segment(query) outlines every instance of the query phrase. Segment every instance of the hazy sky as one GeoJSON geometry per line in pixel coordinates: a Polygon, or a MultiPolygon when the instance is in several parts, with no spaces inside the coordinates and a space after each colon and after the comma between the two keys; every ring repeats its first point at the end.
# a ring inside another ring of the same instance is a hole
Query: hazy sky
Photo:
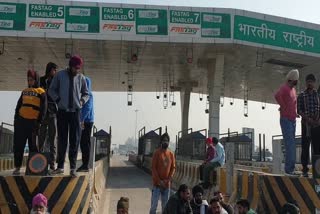
{"type": "MultiPolygon", "coordinates": [[[[98,129],[102,128],[108,130],[110,125],[112,125],[113,143],[123,143],[129,137],[134,136],[135,124],[135,109],[138,109],[138,129],[146,125],[147,131],[158,127],[167,125],[169,133],[174,141],[175,136],[180,129],[181,114],[180,99],[176,99],[178,106],[163,109],[161,100],[157,100],[154,93],[134,93],[133,106],[129,107],[126,105],[127,99],[126,93],[96,92],[94,95],[96,125],[98,129]]],[[[246,0],[174,0],[138,0],[134,1],[108,0],[109,3],[115,3],[167,5],[210,7],[218,7],[242,9],[252,11],[316,23],[320,23],[320,16],[319,11],[320,2],[315,0],[310,0],[302,2],[295,0],[270,0],[266,1],[246,0]]],[[[220,125],[221,133],[227,132],[228,128],[232,131],[241,131],[242,127],[253,127],[256,131],[256,138],[258,133],[267,133],[267,146],[271,149],[271,135],[280,134],[278,106],[268,104],[266,110],[261,111],[261,103],[253,102],[249,102],[249,118],[243,116],[243,100],[236,100],[233,106],[229,106],[229,100],[225,99],[225,106],[221,108],[220,119],[220,125]]],[[[196,130],[208,128],[208,114],[205,114],[205,101],[200,102],[197,94],[193,94],[191,100],[189,122],[189,126],[196,130]]],[[[14,110],[19,94],[18,92],[0,92],[0,98],[2,105],[0,113],[0,121],[12,123],[13,119],[14,110]]],[[[297,133],[300,133],[300,126],[298,121],[297,126],[297,133]]],[[[105,2],[107,1],[97,0],[95,2],[105,2]]],[[[176,98],[179,98],[179,93],[176,93],[176,98]]]]}

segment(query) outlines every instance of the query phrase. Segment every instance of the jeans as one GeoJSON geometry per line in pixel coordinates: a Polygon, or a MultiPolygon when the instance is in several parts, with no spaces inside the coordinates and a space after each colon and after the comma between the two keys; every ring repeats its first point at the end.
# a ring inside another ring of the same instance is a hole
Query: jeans
{"type": "Polygon", "coordinates": [[[64,164],[66,152],[68,144],[68,137],[69,139],[69,155],[70,169],[72,170],[76,168],[76,163],[77,159],[78,149],[80,142],[81,129],[80,124],[80,111],[78,110],[75,112],[67,112],[60,110],[59,110],[57,114],[58,137],[58,157],[57,155],[58,168],[62,169],[64,168],[64,164]]]}
{"type": "Polygon", "coordinates": [[[158,205],[158,201],[161,194],[161,203],[162,213],[165,207],[167,202],[169,199],[170,188],[169,188],[162,190],[158,187],[154,186],[152,190],[151,204],[150,213],[151,214],[156,214],[157,207],[158,205]]]}
{"type": "Polygon", "coordinates": [[[80,146],[82,154],[82,166],[86,168],[88,168],[89,161],[90,155],[90,146],[91,142],[90,140],[93,124],[93,122],[84,122],[84,129],[82,130],[81,137],[80,146]]]}
{"type": "Polygon", "coordinates": [[[209,185],[210,183],[210,172],[216,168],[220,167],[221,166],[219,162],[210,162],[206,164],[203,167],[203,179],[205,180],[203,180],[206,185],[209,185]]]}
{"type": "Polygon", "coordinates": [[[290,173],[294,172],[295,169],[296,155],[295,133],[296,129],[296,121],[293,121],[286,118],[280,118],[280,123],[284,141],[285,147],[285,173],[290,173]]]}

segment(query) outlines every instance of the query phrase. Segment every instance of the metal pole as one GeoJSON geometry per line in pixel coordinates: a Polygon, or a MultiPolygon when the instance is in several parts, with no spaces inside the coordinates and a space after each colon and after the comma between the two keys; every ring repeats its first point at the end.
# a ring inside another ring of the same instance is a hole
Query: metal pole
{"type": "Polygon", "coordinates": [[[259,133],[259,160],[261,163],[262,159],[261,146],[261,133],[259,133]]]}
{"type": "Polygon", "coordinates": [[[135,122],[135,146],[137,146],[138,145],[137,140],[137,115],[139,110],[137,108],[135,111],[136,115],[135,122]]]}
{"type": "Polygon", "coordinates": [[[266,161],[266,157],[265,148],[265,134],[263,134],[263,153],[264,163],[266,161]]]}

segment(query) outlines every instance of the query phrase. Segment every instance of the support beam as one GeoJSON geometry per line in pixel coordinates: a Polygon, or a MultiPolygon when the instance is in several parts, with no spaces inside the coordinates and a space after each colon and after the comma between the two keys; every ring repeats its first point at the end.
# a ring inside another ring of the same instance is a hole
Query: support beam
{"type": "Polygon", "coordinates": [[[220,118],[220,97],[223,84],[224,62],[224,55],[220,54],[213,59],[208,60],[208,79],[209,101],[209,130],[208,135],[211,137],[215,137],[219,138],[220,118]]]}
{"type": "Polygon", "coordinates": [[[189,127],[188,125],[189,117],[190,98],[192,87],[188,85],[187,85],[183,87],[182,87],[180,92],[181,106],[181,128],[183,136],[187,131],[189,127]]]}

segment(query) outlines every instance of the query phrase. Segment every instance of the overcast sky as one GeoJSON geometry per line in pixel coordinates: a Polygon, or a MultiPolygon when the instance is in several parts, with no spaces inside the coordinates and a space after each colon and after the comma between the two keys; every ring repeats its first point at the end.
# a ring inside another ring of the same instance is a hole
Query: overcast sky
{"type": "MultiPolygon", "coordinates": [[[[95,114],[95,122],[98,129],[108,129],[112,125],[113,143],[121,144],[129,137],[134,136],[135,124],[135,109],[138,109],[137,118],[138,129],[146,125],[147,131],[158,127],[167,125],[169,133],[173,140],[180,129],[181,116],[180,111],[181,109],[179,99],[177,99],[177,106],[166,109],[163,109],[161,101],[155,98],[155,93],[134,93],[133,106],[129,107],[126,105],[127,99],[126,93],[94,92],[95,114]]],[[[320,24],[320,17],[319,10],[320,2],[315,0],[300,1],[296,0],[270,0],[266,1],[246,0],[178,0],[150,0],[122,1],[108,0],[107,2],[114,3],[169,5],[209,7],[220,7],[241,9],[306,21],[320,24]]],[[[267,134],[267,146],[271,149],[271,135],[280,134],[278,107],[274,105],[267,105],[266,110],[262,111],[261,107],[261,103],[249,102],[249,118],[243,116],[243,100],[236,100],[233,106],[228,105],[229,100],[225,99],[225,106],[221,108],[220,119],[221,117],[220,125],[221,133],[227,132],[228,128],[232,131],[241,131],[242,127],[251,127],[256,129],[256,138],[258,133],[263,133],[267,134]]],[[[197,94],[193,94],[191,99],[189,125],[194,130],[204,129],[208,128],[208,115],[204,113],[205,107],[205,101],[200,102],[197,94]]],[[[0,121],[12,123],[15,105],[19,96],[19,92],[0,92],[0,98],[2,105],[0,113],[0,121]]],[[[297,133],[300,133],[300,126],[297,122],[297,133]]],[[[176,92],[176,99],[180,95],[176,92]]],[[[106,2],[99,0],[95,2],[106,2]]]]}

